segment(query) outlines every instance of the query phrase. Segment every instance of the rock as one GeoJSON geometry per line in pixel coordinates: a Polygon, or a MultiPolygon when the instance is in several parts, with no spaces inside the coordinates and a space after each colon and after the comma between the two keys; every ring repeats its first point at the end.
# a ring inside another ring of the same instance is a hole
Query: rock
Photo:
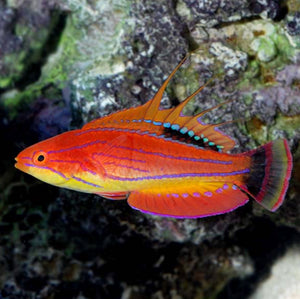
{"type": "Polygon", "coordinates": [[[257,287],[256,291],[248,299],[267,299],[271,298],[276,299],[295,299],[299,298],[300,290],[299,279],[300,281],[300,252],[299,248],[291,248],[280,258],[273,264],[269,277],[262,281],[257,287]]]}
{"type": "Polygon", "coordinates": [[[261,278],[260,268],[270,268],[274,260],[265,258],[265,247],[270,251],[279,252],[283,242],[287,248],[299,234],[299,189],[298,185],[299,161],[299,41],[297,5],[291,0],[285,5],[275,1],[201,1],[135,1],[36,1],[9,1],[1,5],[0,28],[1,57],[0,66],[0,136],[3,141],[0,165],[0,195],[1,199],[0,220],[0,296],[7,298],[127,298],[134,299],[189,298],[193,299],[212,298],[244,298],[239,288],[245,281],[255,287],[254,277],[261,278]],[[247,122],[228,125],[223,130],[236,139],[238,146],[234,151],[241,152],[280,137],[288,138],[293,151],[295,170],[286,201],[277,213],[269,213],[253,202],[231,213],[203,219],[172,219],[146,215],[131,209],[124,201],[110,201],[94,196],[51,187],[13,170],[13,160],[19,150],[33,143],[71,128],[79,128],[83,123],[112,112],[142,104],[151,99],[166,77],[187,52],[194,50],[188,62],[183,65],[163,96],[162,109],[176,105],[214,75],[219,75],[187,108],[187,113],[196,113],[230,99],[235,101],[208,114],[206,121],[217,122],[236,120],[243,116],[247,122]]]}

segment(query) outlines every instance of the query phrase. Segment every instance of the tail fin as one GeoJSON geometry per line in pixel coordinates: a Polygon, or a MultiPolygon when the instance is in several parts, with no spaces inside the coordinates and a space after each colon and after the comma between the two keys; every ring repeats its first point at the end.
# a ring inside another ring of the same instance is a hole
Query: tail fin
{"type": "Polygon", "coordinates": [[[256,149],[246,153],[252,159],[250,176],[246,184],[247,188],[246,192],[250,194],[255,200],[267,209],[271,211],[277,210],[283,202],[288,187],[292,169],[292,156],[287,141],[284,139],[279,139],[256,149]]]}

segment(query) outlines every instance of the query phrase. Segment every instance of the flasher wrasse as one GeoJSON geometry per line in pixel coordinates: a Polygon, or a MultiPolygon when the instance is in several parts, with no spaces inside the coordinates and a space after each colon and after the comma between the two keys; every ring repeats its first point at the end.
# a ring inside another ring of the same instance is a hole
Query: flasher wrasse
{"type": "Polygon", "coordinates": [[[167,84],[184,61],[184,59],[173,71],[157,92],[153,99],[141,106],[121,111],[93,121],[85,125],[80,129],[67,132],[38,143],[23,150],[16,158],[16,167],[21,170],[41,180],[56,186],[99,195],[111,199],[127,199],[130,206],[143,212],[164,216],[183,218],[192,218],[209,216],[229,212],[245,204],[249,198],[253,198],[268,210],[275,211],[283,202],[288,186],[292,168],[292,158],[287,141],[283,139],[271,142],[257,149],[239,154],[226,153],[235,146],[234,140],[217,129],[221,124],[205,124],[201,120],[204,114],[215,107],[193,116],[183,116],[182,111],[185,106],[201,88],[176,107],[163,110],[159,109],[162,96],[167,84]]]}

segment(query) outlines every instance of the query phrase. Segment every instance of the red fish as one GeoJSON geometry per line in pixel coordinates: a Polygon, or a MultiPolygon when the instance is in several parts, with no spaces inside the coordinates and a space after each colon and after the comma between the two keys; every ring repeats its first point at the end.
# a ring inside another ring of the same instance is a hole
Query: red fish
{"type": "Polygon", "coordinates": [[[118,112],[93,121],[85,125],[80,129],[67,132],[33,145],[22,151],[16,158],[16,167],[21,170],[41,180],[54,185],[79,191],[96,194],[111,199],[127,199],[130,206],[143,212],[164,216],[183,218],[204,217],[229,212],[245,204],[250,197],[269,210],[274,212],[283,202],[288,186],[292,168],[292,158],[287,141],[283,139],[271,142],[257,149],[239,154],[228,154],[235,144],[231,138],[217,129],[221,124],[206,124],[201,121],[204,114],[216,107],[204,111],[194,116],[183,116],[182,111],[185,106],[203,87],[198,90],[175,108],[160,110],[159,107],[164,90],[171,78],[182,64],[184,60],[174,69],[152,100],[141,106],[118,112]]]}

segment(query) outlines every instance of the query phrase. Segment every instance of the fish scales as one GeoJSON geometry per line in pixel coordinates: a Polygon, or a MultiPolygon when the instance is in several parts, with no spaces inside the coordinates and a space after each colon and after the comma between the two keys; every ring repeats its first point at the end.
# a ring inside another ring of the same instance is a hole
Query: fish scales
{"type": "Polygon", "coordinates": [[[186,116],[181,112],[185,106],[204,86],[201,87],[176,107],[163,110],[159,109],[162,95],[169,81],[184,61],[184,59],[172,72],[152,100],[143,105],[118,112],[95,120],[85,125],[80,129],[67,132],[38,143],[22,151],[16,158],[16,167],[21,170],[53,185],[87,193],[92,193],[114,200],[127,199],[131,207],[143,212],[161,216],[181,218],[193,218],[211,216],[229,212],[245,204],[251,197],[268,210],[275,211],[283,202],[288,186],[292,168],[292,156],[287,141],[283,139],[270,142],[263,146],[248,152],[237,154],[228,153],[235,145],[234,140],[218,129],[223,124],[206,124],[201,118],[208,112],[222,105],[218,105],[193,116],[186,116]]]}

